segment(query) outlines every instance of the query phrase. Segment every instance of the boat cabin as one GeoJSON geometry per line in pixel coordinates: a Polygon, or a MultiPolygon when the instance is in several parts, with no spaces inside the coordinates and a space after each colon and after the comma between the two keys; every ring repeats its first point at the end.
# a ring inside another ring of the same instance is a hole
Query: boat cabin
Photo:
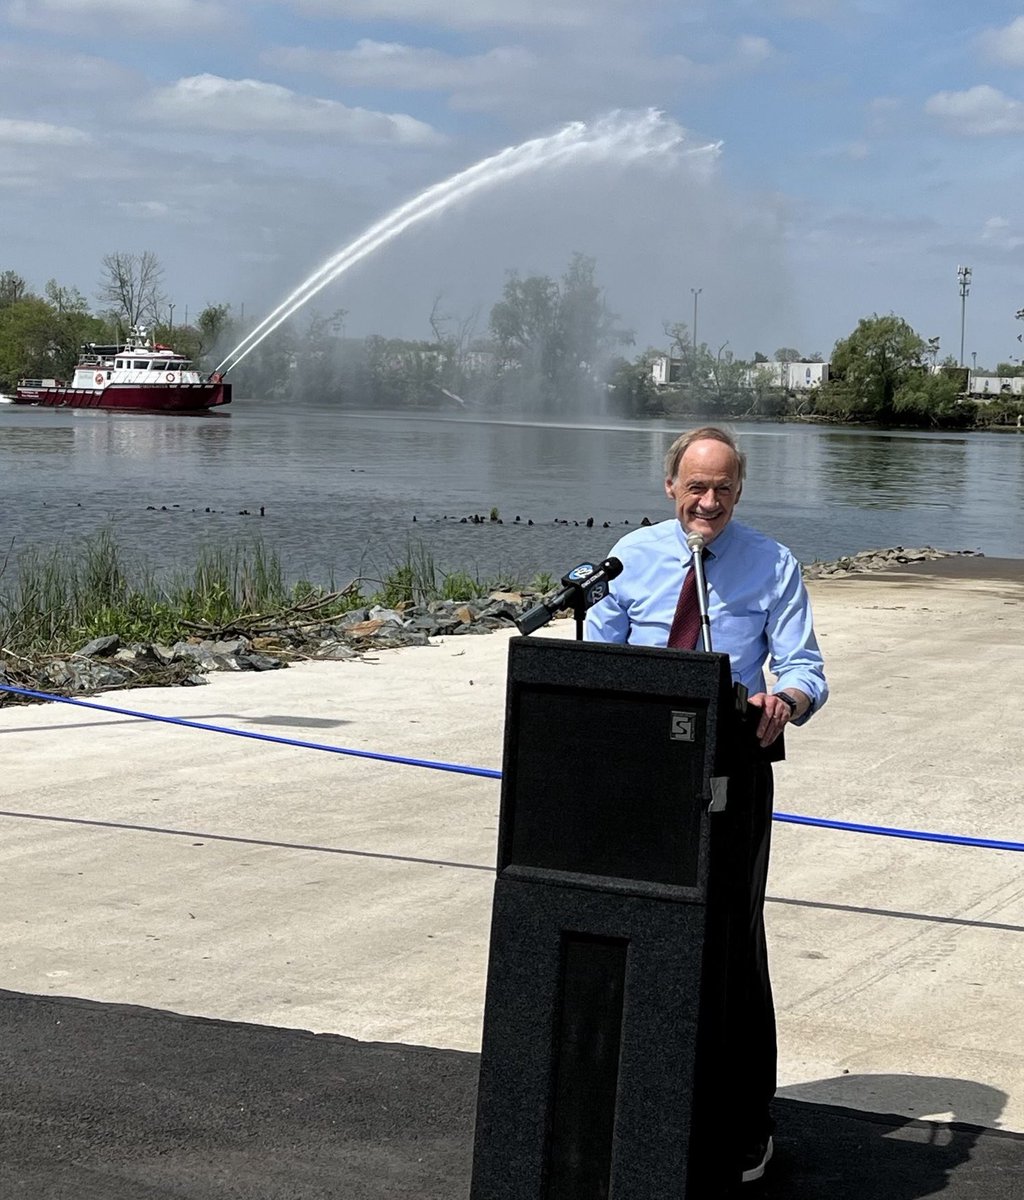
{"type": "Polygon", "coordinates": [[[167,346],[149,343],[144,326],[132,328],[127,343],[112,345],[89,344],[82,346],[73,387],[103,388],[111,383],[148,386],[199,383],[201,378],[190,361],[167,346]]]}

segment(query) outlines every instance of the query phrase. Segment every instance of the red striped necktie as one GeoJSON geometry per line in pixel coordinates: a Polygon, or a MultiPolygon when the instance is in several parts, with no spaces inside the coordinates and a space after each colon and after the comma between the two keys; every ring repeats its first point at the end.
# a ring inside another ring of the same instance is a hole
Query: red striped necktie
{"type": "Polygon", "coordinates": [[[700,613],[697,595],[697,587],[695,571],[692,560],[680,592],[667,643],[668,648],[692,650],[696,647],[700,630],[700,613]]]}

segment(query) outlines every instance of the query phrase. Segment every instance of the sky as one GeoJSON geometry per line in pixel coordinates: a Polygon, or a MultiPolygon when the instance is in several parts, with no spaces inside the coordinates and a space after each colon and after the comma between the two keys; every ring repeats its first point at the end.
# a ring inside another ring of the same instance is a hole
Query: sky
{"type": "Polygon", "coordinates": [[[712,350],[748,358],[785,346],[824,356],[866,316],[894,312],[959,360],[964,313],[964,362],[990,366],[1024,354],[1024,272],[1024,6],[990,0],[406,0],[0,0],[0,270],[15,270],[38,292],[50,278],[97,303],[104,254],[153,252],[164,266],[163,286],[176,323],[217,302],[255,325],[319,267],[401,204],[502,151],[528,143],[529,168],[455,196],[357,261],[299,311],[297,321],[342,310],[345,334],[431,338],[433,328],[482,336],[509,272],[561,276],[574,252],[591,256],[610,307],[635,335],[634,351],[667,344],[666,325],[685,321],[712,350]],[[962,306],[957,269],[971,266],[970,292],[962,306]],[[565,137],[580,142],[579,153],[552,153],[565,137]]]}

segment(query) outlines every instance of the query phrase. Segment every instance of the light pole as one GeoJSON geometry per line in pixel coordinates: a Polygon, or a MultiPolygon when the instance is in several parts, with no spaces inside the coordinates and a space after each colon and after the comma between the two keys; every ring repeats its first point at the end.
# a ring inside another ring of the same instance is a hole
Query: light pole
{"type": "Polygon", "coordinates": [[[965,316],[966,299],[969,292],[972,273],[970,266],[958,265],[957,270],[961,300],[961,342],[959,366],[964,367],[964,350],[965,316]]]}
{"type": "Polygon", "coordinates": [[[691,288],[690,289],[693,296],[693,308],[694,312],[693,319],[693,333],[694,363],[696,367],[696,357],[698,345],[697,334],[698,298],[702,291],[702,288],[691,288]]]}
{"type": "Polygon", "coordinates": [[[977,354],[976,350],[971,352],[972,358],[972,374],[976,372],[976,362],[977,354]]]}
{"type": "Polygon", "coordinates": [[[175,304],[171,303],[169,305],[169,332],[173,332],[173,316],[175,304]]]}

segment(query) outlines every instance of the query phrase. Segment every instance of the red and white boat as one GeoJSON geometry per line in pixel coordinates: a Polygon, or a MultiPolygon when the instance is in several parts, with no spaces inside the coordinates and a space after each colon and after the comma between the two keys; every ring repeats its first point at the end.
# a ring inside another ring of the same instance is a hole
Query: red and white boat
{"type": "Polygon", "coordinates": [[[204,380],[186,358],[164,345],[150,343],[143,327],[132,329],[127,343],[113,346],[89,345],[83,347],[71,383],[65,383],[55,379],[23,379],[17,385],[14,402],[57,407],[93,408],[126,411],[161,412],[194,412],[230,403],[231,387],[218,372],[204,380]]]}

